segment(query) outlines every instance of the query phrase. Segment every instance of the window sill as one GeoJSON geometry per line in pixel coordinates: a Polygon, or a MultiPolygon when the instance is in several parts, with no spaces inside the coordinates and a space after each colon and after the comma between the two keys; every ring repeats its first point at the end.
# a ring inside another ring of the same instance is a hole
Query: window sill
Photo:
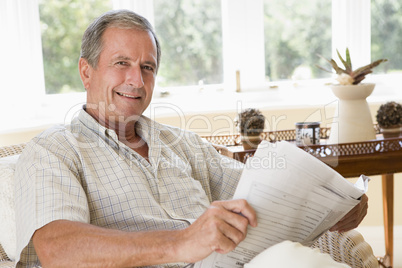
{"type": "MultiPolygon", "coordinates": [[[[286,82],[276,83],[274,89],[267,86],[256,89],[247,89],[240,92],[236,92],[220,89],[192,89],[187,91],[173,92],[164,97],[160,97],[160,92],[155,92],[153,101],[145,114],[155,118],[168,117],[180,114],[186,115],[193,114],[207,114],[221,112],[237,112],[246,108],[257,108],[263,110],[271,110],[297,109],[309,107],[320,107],[328,105],[337,100],[328,86],[324,84],[329,80],[312,80],[310,81],[286,82]]],[[[398,101],[402,101],[402,91],[400,88],[402,84],[402,74],[395,74],[397,75],[375,76],[373,80],[367,78],[365,82],[370,83],[376,83],[376,87],[373,93],[367,98],[368,104],[378,104],[393,100],[398,101]]]]}
{"type": "MultiPolygon", "coordinates": [[[[266,87],[255,89],[246,89],[238,93],[228,89],[204,88],[196,87],[173,91],[163,97],[160,90],[156,89],[151,104],[143,114],[154,119],[185,115],[204,114],[204,115],[228,112],[237,112],[243,109],[251,107],[263,110],[295,110],[308,107],[321,107],[333,103],[336,99],[329,87],[315,81],[294,83],[290,82],[277,83],[275,88],[266,87]]],[[[22,111],[24,117],[17,116],[6,118],[4,123],[0,127],[0,134],[26,131],[45,127],[56,124],[68,123],[85,102],[85,93],[73,93],[69,94],[46,95],[35,111],[22,111]]],[[[377,76],[373,80],[366,79],[367,81],[376,83],[376,87],[373,93],[367,100],[370,104],[378,104],[393,100],[402,102],[402,74],[395,75],[377,76]]]]}

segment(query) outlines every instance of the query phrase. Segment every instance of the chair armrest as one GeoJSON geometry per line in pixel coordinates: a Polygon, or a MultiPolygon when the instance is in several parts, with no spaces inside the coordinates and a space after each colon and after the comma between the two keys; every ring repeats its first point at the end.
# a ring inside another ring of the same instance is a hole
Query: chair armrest
{"type": "Polygon", "coordinates": [[[357,230],[352,230],[344,233],[332,232],[327,232],[322,235],[312,246],[312,248],[318,248],[322,253],[326,253],[330,255],[334,260],[338,262],[345,263],[353,268],[376,268],[380,267],[377,259],[374,255],[371,246],[365,241],[363,237],[357,230]]]}
{"type": "Polygon", "coordinates": [[[14,262],[9,259],[6,253],[0,243],[0,268],[9,268],[14,267],[14,262]]]}
{"type": "Polygon", "coordinates": [[[24,143],[20,144],[19,144],[8,146],[6,146],[0,147],[0,158],[14,155],[19,154],[20,154],[25,147],[27,145],[24,143]]]}

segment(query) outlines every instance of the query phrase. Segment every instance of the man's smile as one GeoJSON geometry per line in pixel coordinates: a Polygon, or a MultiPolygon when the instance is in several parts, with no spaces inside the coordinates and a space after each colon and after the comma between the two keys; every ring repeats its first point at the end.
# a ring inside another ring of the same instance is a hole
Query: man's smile
{"type": "Polygon", "coordinates": [[[123,93],[117,92],[116,93],[120,96],[121,96],[133,99],[139,99],[142,97],[138,96],[135,96],[123,93]]]}

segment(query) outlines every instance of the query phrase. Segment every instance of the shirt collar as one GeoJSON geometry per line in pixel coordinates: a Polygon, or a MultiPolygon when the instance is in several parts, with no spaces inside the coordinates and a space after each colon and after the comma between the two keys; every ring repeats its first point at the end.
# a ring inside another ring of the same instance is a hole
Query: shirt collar
{"type": "MultiPolygon", "coordinates": [[[[84,125],[93,132],[104,139],[111,139],[118,144],[119,142],[118,137],[115,131],[111,129],[107,128],[102,125],[95,119],[91,115],[87,113],[85,109],[85,104],[80,111],[76,119],[82,124],[84,125]]],[[[135,125],[136,133],[149,144],[153,140],[158,139],[160,131],[156,122],[142,115],[141,115],[135,125]]]]}

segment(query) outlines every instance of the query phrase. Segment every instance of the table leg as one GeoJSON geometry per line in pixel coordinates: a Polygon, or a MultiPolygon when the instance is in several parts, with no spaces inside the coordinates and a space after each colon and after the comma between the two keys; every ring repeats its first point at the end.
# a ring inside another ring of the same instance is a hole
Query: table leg
{"type": "Polygon", "coordinates": [[[383,174],[382,177],[383,207],[384,225],[385,242],[385,246],[386,256],[387,258],[388,256],[391,267],[393,264],[393,235],[394,213],[394,178],[393,174],[383,174]]]}

